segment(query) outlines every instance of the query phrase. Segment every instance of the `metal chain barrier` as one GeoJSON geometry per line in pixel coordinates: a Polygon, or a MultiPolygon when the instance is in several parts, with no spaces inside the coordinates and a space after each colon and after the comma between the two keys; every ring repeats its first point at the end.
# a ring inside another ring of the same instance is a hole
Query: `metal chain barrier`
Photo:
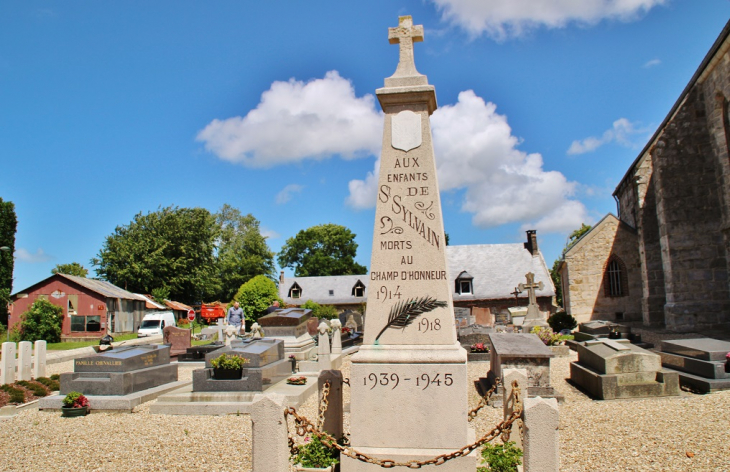
{"type": "MultiPolygon", "coordinates": [[[[474,450],[486,443],[491,441],[507,431],[511,431],[513,423],[521,417],[522,409],[521,391],[516,380],[513,384],[513,393],[515,400],[515,408],[510,416],[476,441],[448,454],[443,454],[427,460],[417,461],[399,462],[387,459],[378,459],[359,452],[348,446],[341,445],[329,434],[316,428],[307,418],[297,413],[295,408],[291,407],[285,409],[285,418],[287,418],[287,432],[288,430],[288,416],[293,416],[297,434],[301,436],[313,433],[319,435],[323,443],[330,448],[336,448],[343,454],[353,459],[372,464],[385,468],[402,467],[413,469],[419,469],[426,465],[441,465],[450,460],[469,454],[474,450]]],[[[292,434],[288,434],[290,448],[293,454],[296,451],[292,434]]],[[[320,405],[321,416],[326,409],[320,405]]],[[[327,398],[323,388],[323,399],[327,398]]]]}
{"type": "Polygon", "coordinates": [[[476,408],[472,409],[468,414],[468,421],[470,422],[474,420],[477,416],[478,412],[484,407],[488,405],[492,395],[497,389],[501,382],[501,378],[496,378],[494,384],[485,394],[480,400],[480,401],[476,408]]]}

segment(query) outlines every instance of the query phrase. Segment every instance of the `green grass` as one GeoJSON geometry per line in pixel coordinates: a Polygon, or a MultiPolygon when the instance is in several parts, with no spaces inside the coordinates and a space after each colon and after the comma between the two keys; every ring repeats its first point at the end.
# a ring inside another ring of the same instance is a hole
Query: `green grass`
{"type": "MultiPolygon", "coordinates": [[[[85,341],[79,342],[70,342],[48,343],[46,348],[49,350],[67,350],[85,347],[89,346],[98,345],[99,341],[98,339],[96,340],[85,341]]],[[[119,334],[114,336],[114,342],[124,341],[133,339],[137,339],[137,333],[127,333],[125,334],[119,334]]]]}
{"type": "Polygon", "coordinates": [[[212,340],[193,340],[192,342],[192,346],[197,346],[204,345],[212,343],[212,340]]]}

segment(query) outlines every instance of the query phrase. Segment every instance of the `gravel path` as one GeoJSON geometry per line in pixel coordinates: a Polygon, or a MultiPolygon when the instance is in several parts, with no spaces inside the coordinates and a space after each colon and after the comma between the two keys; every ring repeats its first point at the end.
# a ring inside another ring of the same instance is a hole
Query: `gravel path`
{"type": "MultiPolygon", "coordinates": [[[[0,422],[0,469],[5,470],[102,470],[106,471],[147,470],[194,471],[251,470],[251,421],[247,415],[219,417],[151,415],[147,403],[140,406],[131,414],[94,413],[84,418],[62,419],[59,414],[30,410],[0,422]]],[[[551,370],[552,383],[566,398],[560,409],[560,439],[561,471],[730,471],[730,391],[698,396],[684,391],[680,397],[613,401],[594,401],[565,381],[569,374],[569,362],[577,358],[572,351],[570,357],[553,359],[551,370]]],[[[483,408],[473,425],[479,438],[501,420],[501,408],[483,408]]],[[[317,395],[313,395],[297,411],[312,419],[316,418],[317,395]]],[[[471,380],[486,375],[488,363],[470,363],[468,369],[471,380]]],[[[71,362],[49,366],[49,374],[71,370],[71,362]]],[[[192,366],[180,366],[180,379],[190,378],[192,366]]],[[[470,387],[469,406],[475,407],[480,397],[470,387]]],[[[350,359],[343,364],[343,377],[349,377],[350,359]]],[[[345,413],[345,429],[349,431],[349,414],[345,413]]],[[[349,402],[349,388],[345,387],[345,403],[349,402]]]]}

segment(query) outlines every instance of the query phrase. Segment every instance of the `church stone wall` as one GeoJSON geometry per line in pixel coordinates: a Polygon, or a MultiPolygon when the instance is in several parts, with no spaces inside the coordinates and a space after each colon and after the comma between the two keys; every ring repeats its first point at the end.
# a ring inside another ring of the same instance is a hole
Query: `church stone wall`
{"type": "Polygon", "coordinates": [[[729,313],[726,250],[722,233],[723,198],[718,179],[722,174],[721,165],[713,151],[706,107],[706,93],[701,86],[696,86],[688,94],[657,140],[654,150],[654,175],[658,176],[655,187],[656,207],[662,256],[666,302],[664,309],[665,326],[670,330],[686,330],[701,327],[711,327],[728,320],[729,313]]]}
{"type": "Polygon", "coordinates": [[[568,286],[564,293],[564,303],[566,311],[576,318],[579,323],[598,319],[602,320],[635,321],[641,320],[641,307],[642,291],[636,233],[610,214],[576,245],[566,253],[561,274],[562,280],[568,281],[568,286]],[[626,270],[626,281],[627,295],[620,297],[611,297],[605,295],[604,278],[605,268],[612,255],[618,257],[623,263],[626,270]]]}

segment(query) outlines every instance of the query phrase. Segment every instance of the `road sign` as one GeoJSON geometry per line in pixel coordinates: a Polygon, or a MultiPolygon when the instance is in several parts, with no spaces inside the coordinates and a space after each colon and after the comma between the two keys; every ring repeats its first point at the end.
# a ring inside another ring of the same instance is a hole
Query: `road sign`
{"type": "Polygon", "coordinates": [[[196,312],[192,309],[191,308],[188,312],[188,318],[190,321],[194,321],[196,316],[195,313],[196,312]]]}

